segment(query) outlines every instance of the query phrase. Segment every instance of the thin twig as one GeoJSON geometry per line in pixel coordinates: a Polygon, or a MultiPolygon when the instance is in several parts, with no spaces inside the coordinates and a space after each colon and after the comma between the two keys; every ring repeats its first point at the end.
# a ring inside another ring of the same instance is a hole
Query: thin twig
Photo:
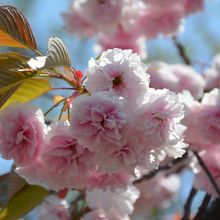
{"type": "Polygon", "coordinates": [[[52,88],[49,90],[76,90],[72,87],[61,87],[59,88],[52,88]]]}
{"type": "Polygon", "coordinates": [[[198,210],[197,214],[195,215],[194,220],[205,220],[205,217],[206,211],[208,207],[209,203],[211,199],[211,196],[207,193],[206,193],[203,200],[201,205],[198,210]]]}
{"type": "Polygon", "coordinates": [[[70,121],[70,109],[68,107],[67,109],[68,121],[70,121]]]}
{"type": "Polygon", "coordinates": [[[202,159],[196,151],[193,151],[193,152],[197,159],[200,165],[206,174],[209,179],[210,182],[214,188],[219,198],[220,198],[220,191],[218,186],[214,178],[206,165],[202,159]]]}
{"type": "Polygon", "coordinates": [[[178,51],[178,52],[185,64],[190,65],[191,65],[191,61],[189,57],[187,56],[184,46],[178,41],[176,36],[175,35],[172,39],[178,51]]]}
{"type": "Polygon", "coordinates": [[[44,113],[44,117],[45,116],[55,108],[59,106],[60,103],[64,102],[67,98],[65,98],[61,100],[50,108],[44,113]]]}
{"type": "Polygon", "coordinates": [[[191,189],[191,190],[184,206],[184,212],[183,216],[181,220],[190,220],[191,206],[194,198],[197,193],[197,191],[194,187],[194,185],[191,189]]]}
{"type": "Polygon", "coordinates": [[[60,112],[60,114],[58,118],[58,120],[61,120],[62,114],[63,114],[66,103],[65,101],[63,105],[63,106],[60,112]]]}
{"type": "Polygon", "coordinates": [[[163,166],[159,166],[159,168],[154,170],[150,172],[145,175],[144,174],[141,178],[134,181],[133,184],[137,184],[142,182],[143,181],[148,180],[152,178],[158,174],[159,172],[168,170],[174,167],[175,165],[180,163],[187,158],[188,158],[188,154],[186,153],[180,158],[178,158],[173,160],[167,164],[163,166]]]}

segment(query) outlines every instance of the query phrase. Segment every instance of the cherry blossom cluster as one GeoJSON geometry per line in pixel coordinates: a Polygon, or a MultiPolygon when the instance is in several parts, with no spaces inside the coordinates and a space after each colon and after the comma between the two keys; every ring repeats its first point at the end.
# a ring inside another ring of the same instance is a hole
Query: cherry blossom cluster
{"type": "Polygon", "coordinates": [[[166,36],[171,36],[175,34],[181,29],[184,18],[188,15],[202,9],[203,7],[203,0],[122,0],[118,1],[116,0],[74,0],[69,10],[63,14],[65,22],[66,30],[74,33],[81,37],[89,37],[96,36],[98,44],[102,51],[111,48],[131,49],[136,52],[144,55],[145,49],[145,40],[157,37],[160,33],[166,36]]]}
{"type": "MultiPolygon", "coordinates": [[[[216,88],[205,94],[200,102],[194,99],[188,91],[184,91],[180,96],[180,98],[184,104],[185,112],[185,116],[182,122],[187,128],[185,135],[185,141],[189,144],[189,148],[194,151],[201,152],[201,156],[204,162],[215,179],[218,185],[220,184],[219,178],[220,174],[219,154],[220,140],[220,89],[216,88]]],[[[196,185],[199,189],[204,190],[208,192],[214,196],[218,196],[215,190],[201,167],[198,167],[196,177],[196,185]]]]}
{"type": "Polygon", "coordinates": [[[15,103],[4,109],[0,114],[0,153],[4,159],[13,159],[17,167],[16,172],[31,184],[39,184],[56,191],[67,188],[84,189],[99,189],[115,191],[119,188],[126,188],[134,179],[143,174],[143,170],[148,170],[157,168],[161,161],[168,157],[178,158],[183,155],[187,146],[183,141],[183,133],[186,127],[180,123],[184,116],[183,105],[176,94],[166,89],[154,89],[149,87],[149,77],[146,66],[140,61],[140,57],[130,50],[113,49],[105,52],[97,59],[91,59],[86,74],[85,87],[88,92],[75,97],[72,102],[70,121],[57,121],[46,127],[42,111],[27,104],[15,103]]]}

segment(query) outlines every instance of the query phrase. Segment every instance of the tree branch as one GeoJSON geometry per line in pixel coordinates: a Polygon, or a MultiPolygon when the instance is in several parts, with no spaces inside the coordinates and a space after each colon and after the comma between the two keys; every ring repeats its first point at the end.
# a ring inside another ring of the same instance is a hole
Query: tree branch
{"type": "Polygon", "coordinates": [[[181,220],[190,220],[191,206],[194,198],[197,193],[197,191],[194,187],[194,185],[191,190],[184,206],[184,212],[183,216],[181,220]]]}
{"type": "Polygon", "coordinates": [[[159,168],[154,170],[150,172],[145,175],[144,174],[141,178],[134,181],[133,184],[137,184],[142,182],[143,181],[148,180],[152,178],[158,174],[159,172],[168,170],[174,167],[175,165],[180,163],[187,158],[188,158],[188,154],[187,152],[180,158],[178,158],[173,160],[167,164],[163,166],[159,166],[159,168]]]}
{"type": "Polygon", "coordinates": [[[198,211],[194,218],[194,220],[205,220],[205,216],[207,208],[211,199],[211,197],[207,192],[206,195],[205,195],[203,200],[201,206],[200,206],[198,211]]]}
{"type": "Polygon", "coordinates": [[[191,61],[187,54],[186,53],[184,46],[178,41],[176,36],[175,35],[172,39],[174,43],[174,44],[176,47],[180,56],[184,62],[185,64],[190,65],[191,65],[191,61]]]}

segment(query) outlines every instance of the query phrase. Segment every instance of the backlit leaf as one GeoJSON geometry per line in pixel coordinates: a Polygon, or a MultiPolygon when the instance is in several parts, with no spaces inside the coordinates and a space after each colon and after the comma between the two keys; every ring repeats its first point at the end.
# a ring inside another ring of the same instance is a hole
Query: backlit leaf
{"type": "Polygon", "coordinates": [[[14,196],[12,197],[8,203],[7,207],[3,209],[0,213],[0,220],[16,220],[24,216],[25,215],[43,201],[45,197],[49,194],[48,191],[43,188],[38,186],[34,186],[26,185],[14,196]]]}
{"type": "Polygon", "coordinates": [[[66,66],[70,67],[71,65],[70,59],[68,51],[65,46],[61,39],[60,39],[56,37],[50,37],[48,43],[48,52],[45,63],[44,67],[48,68],[49,67],[57,67],[61,66],[65,67],[66,66]]]}
{"type": "Polygon", "coordinates": [[[29,65],[27,64],[28,58],[18,53],[10,52],[12,53],[4,53],[0,54],[0,109],[3,105],[5,107],[11,103],[15,101],[23,102],[23,103],[34,99],[48,91],[50,88],[50,84],[47,79],[36,78],[38,75],[37,71],[18,71],[21,69],[30,69],[29,65]]]}
{"type": "Polygon", "coordinates": [[[37,49],[36,42],[29,24],[24,15],[14,7],[12,6],[0,6],[0,46],[6,46],[22,48],[30,48],[37,49]]]}
{"type": "Polygon", "coordinates": [[[35,78],[31,78],[29,79],[28,79],[17,88],[16,92],[12,94],[8,100],[4,103],[3,108],[14,102],[18,101],[22,103],[24,103],[32,100],[42,95],[50,90],[51,86],[48,80],[47,79],[35,78]]]}

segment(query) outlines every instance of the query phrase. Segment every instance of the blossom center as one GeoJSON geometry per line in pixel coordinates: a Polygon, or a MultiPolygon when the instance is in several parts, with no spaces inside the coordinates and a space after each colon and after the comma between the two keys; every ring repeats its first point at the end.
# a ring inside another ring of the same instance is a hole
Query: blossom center
{"type": "Polygon", "coordinates": [[[112,82],[114,86],[117,86],[121,84],[122,83],[122,79],[121,75],[117,76],[116,76],[112,82]]]}

